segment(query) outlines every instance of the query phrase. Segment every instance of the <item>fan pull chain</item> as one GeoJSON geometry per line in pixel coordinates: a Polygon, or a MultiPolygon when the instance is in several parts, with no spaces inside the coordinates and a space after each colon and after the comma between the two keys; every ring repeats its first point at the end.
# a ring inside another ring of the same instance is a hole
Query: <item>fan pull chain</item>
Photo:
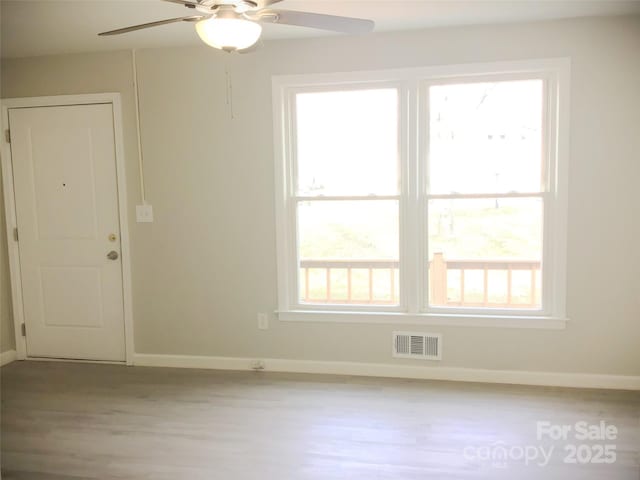
{"type": "Polygon", "coordinates": [[[234,119],[233,100],[233,96],[232,81],[231,76],[229,73],[228,68],[229,67],[225,66],[226,88],[226,103],[229,107],[229,113],[232,120],[234,119]]]}

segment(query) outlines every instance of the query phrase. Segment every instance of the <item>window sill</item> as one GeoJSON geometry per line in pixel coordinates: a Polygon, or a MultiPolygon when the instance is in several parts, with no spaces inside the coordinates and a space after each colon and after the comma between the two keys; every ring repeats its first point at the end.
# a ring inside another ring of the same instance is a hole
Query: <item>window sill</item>
{"type": "Polygon", "coordinates": [[[334,323],[390,324],[395,325],[453,326],[458,327],[525,328],[536,329],[559,330],[565,329],[569,319],[567,318],[539,316],[513,316],[446,314],[417,314],[386,312],[357,312],[292,310],[275,312],[279,321],[334,323]]]}

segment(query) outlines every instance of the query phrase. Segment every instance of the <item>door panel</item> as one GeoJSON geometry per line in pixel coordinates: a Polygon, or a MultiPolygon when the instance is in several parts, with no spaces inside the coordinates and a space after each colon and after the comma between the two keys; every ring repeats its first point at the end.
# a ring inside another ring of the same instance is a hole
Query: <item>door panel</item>
{"type": "Polygon", "coordinates": [[[87,160],[92,158],[92,133],[90,128],[65,128],[55,127],[48,131],[37,132],[31,140],[37,227],[39,239],[88,238],[96,238],[96,212],[93,163],[87,160]]]}
{"type": "Polygon", "coordinates": [[[111,104],[84,105],[9,109],[9,118],[12,140],[11,144],[18,229],[27,348],[27,356],[121,361],[125,360],[122,270],[120,258],[113,260],[107,258],[107,252],[114,251],[120,253],[119,215],[112,108],[111,104]]]}
{"type": "Polygon", "coordinates": [[[46,326],[58,326],[99,327],[103,326],[102,308],[103,300],[101,272],[99,268],[91,267],[40,267],[40,283],[43,303],[41,310],[46,312],[44,320],[46,326]],[[75,292],[83,292],[82,296],[75,295],[75,292]]]}

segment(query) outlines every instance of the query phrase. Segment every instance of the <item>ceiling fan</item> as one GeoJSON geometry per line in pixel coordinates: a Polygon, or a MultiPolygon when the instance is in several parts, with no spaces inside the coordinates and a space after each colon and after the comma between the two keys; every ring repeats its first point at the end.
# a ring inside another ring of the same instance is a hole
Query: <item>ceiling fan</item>
{"type": "Polygon", "coordinates": [[[100,36],[116,35],[147,28],[178,22],[194,22],[197,33],[205,43],[215,48],[231,52],[246,50],[257,42],[262,32],[261,23],[269,23],[307,27],[352,34],[368,33],[374,28],[374,22],[370,20],[289,10],[272,9],[267,7],[283,0],[162,0],[167,2],[179,4],[193,11],[193,15],[157,21],[99,33],[100,36]]]}

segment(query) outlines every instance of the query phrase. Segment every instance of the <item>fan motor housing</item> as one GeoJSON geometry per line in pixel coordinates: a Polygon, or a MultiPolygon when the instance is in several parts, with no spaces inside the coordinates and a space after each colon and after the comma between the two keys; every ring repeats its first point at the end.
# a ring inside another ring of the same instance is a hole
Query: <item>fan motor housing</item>
{"type": "Polygon", "coordinates": [[[232,9],[237,13],[241,14],[257,8],[258,4],[250,0],[232,0],[228,1],[212,0],[203,0],[198,6],[194,6],[196,10],[202,13],[210,15],[210,14],[221,10],[232,9]]]}

